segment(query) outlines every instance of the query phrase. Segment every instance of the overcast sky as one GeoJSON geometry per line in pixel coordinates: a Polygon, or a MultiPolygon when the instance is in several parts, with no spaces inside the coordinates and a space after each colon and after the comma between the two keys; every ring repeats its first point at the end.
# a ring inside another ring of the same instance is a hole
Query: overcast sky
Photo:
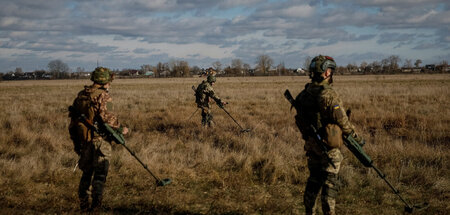
{"type": "Polygon", "coordinates": [[[127,0],[0,0],[0,72],[8,72],[20,66],[25,72],[37,69],[46,69],[49,61],[59,59],[68,64],[70,68],[82,67],[89,71],[95,68],[98,59],[100,65],[114,69],[137,68],[144,64],[155,65],[159,62],[167,62],[172,59],[188,61],[191,66],[210,67],[214,61],[219,61],[225,66],[230,64],[232,59],[240,59],[254,67],[257,56],[267,54],[278,64],[284,62],[287,67],[295,68],[303,67],[305,57],[322,54],[334,57],[339,65],[355,63],[379,61],[392,55],[398,55],[403,61],[420,59],[425,63],[436,63],[450,60],[450,15],[448,0],[297,0],[287,1],[277,0],[127,0]]]}

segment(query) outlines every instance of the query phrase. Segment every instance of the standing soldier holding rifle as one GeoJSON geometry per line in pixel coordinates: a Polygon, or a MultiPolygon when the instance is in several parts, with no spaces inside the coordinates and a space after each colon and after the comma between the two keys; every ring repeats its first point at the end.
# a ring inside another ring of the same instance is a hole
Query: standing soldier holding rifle
{"type": "Polygon", "coordinates": [[[313,58],[309,68],[309,75],[312,80],[311,83],[306,84],[305,88],[294,100],[287,89],[285,96],[297,110],[296,123],[302,134],[302,136],[305,141],[305,149],[310,173],[305,190],[304,197],[304,202],[306,214],[314,214],[314,208],[318,194],[322,190],[321,196],[322,208],[323,213],[332,215],[335,214],[335,199],[338,192],[337,185],[338,175],[343,157],[339,148],[343,143],[342,135],[352,135],[359,144],[364,144],[363,139],[355,133],[354,127],[349,121],[341,100],[338,95],[331,87],[333,73],[336,67],[336,64],[333,58],[320,55],[313,58]]]}
{"type": "Polygon", "coordinates": [[[108,124],[115,130],[123,134],[128,134],[128,129],[120,124],[116,116],[110,112],[112,104],[112,99],[108,92],[111,83],[113,79],[113,74],[108,68],[98,67],[91,73],[91,79],[94,83],[90,86],[85,86],[85,89],[79,92],[72,105],[69,109],[70,111],[71,122],[69,128],[70,136],[73,141],[75,151],[80,157],[78,164],[79,168],[83,171],[79,186],[78,194],[80,201],[80,208],[82,211],[93,210],[101,206],[104,187],[108,171],[111,152],[111,140],[105,139],[92,129],[92,125],[100,126],[104,123],[108,124]],[[88,192],[92,182],[92,203],[89,208],[89,196],[88,192]]]}

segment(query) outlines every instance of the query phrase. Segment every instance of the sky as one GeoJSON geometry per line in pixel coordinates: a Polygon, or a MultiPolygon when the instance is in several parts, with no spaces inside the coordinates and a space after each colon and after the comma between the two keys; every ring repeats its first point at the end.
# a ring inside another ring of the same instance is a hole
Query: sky
{"type": "Polygon", "coordinates": [[[321,54],[334,57],[338,65],[344,66],[350,63],[358,65],[362,62],[380,61],[392,55],[398,55],[401,60],[400,66],[407,60],[414,62],[419,58],[425,65],[450,60],[450,13],[448,0],[250,0],[48,0],[0,0],[0,72],[14,71],[18,66],[25,72],[48,68],[48,63],[53,60],[61,60],[74,70],[78,67],[91,71],[98,65],[113,69],[138,68],[145,64],[155,65],[159,62],[168,62],[172,60],[186,60],[190,66],[211,67],[214,62],[220,61],[223,67],[230,65],[233,59],[239,59],[253,67],[256,63],[257,57],[264,54],[271,57],[275,65],[282,63],[287,67],[294,68],[304,67],[305,58],[321,54]]]}

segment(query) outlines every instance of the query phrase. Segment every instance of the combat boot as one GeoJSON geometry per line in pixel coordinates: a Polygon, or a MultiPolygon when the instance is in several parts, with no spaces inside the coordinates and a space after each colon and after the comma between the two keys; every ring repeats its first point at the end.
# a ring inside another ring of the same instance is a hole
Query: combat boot
{"type": "Polygon", "coordinates": [[[103,209],[102,206],[102,198],[98,196],[93,196],[92,203],[90,210],[91,211],[98,211],[103,209]]]}
{"type": "Polygon", "coordinates": [[[83,212],[87,212],[89,209],[89,198],[87,195],[86,197],[80,198],[80,210],[83,212]]]}

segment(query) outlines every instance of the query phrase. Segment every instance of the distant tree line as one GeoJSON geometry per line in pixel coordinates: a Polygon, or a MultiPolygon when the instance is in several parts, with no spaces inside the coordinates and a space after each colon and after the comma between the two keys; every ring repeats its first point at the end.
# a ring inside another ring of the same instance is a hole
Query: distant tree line
{"type": "MultiPolygon", "coordinates": [[[[450,72],[448,62],[444,60],[438,64],[432,64],[421,66],[422,60],[418,59],[414,61],[410,59],[404,59],[403,65],[399,65],[402,61],[399,56],[393,55],[390,57],[370,63],[364,61],[359,64],[351,63],[345,66],[337,66],[336,75],[373,74],[439,73],[446,73],[450,72]]],[[[310,56],[303,59],[303,68],[286,68],[283,61],[275,65],[273,59],[269,56],[264,54],[257,57],[253,67],[239,59],[232,59],[231,64],[225,66],[219,61],[215,61],[210,66],[217,72],[217,76],[273,76],[296,75],[307,75],[307,69],[312,59],[310,56]]],[[[152,77],[156,78],[177,77],[190,77],[205,74],[205,68],[200,68],[196,66],[191,67],[187,61],[173,59],[168,62],[160,62],[153,66],[149,64],[141,65],[139,69],[132,69],[112,70],[120,78],[133,78],[152,77]]],[[[52,60],[47,64],[48,70],[36,70],[32,72],[25,72],[19,67],[5,74],[0,73],[0,80],[61,79],[86,79],[90,77],[91,71],[87,71],[83,68],[77,66],[76,71],[71,71],[68,65],[61,60],[52,60]]]]}

